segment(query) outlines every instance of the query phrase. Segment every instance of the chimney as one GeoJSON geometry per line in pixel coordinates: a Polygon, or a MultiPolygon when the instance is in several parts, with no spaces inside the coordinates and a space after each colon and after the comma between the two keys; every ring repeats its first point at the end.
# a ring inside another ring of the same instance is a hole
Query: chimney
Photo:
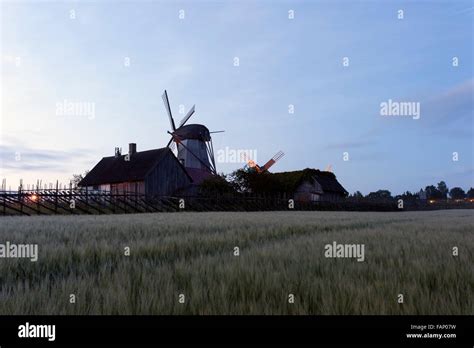
{"type": "Polygon", "coordinates": [[[137,152],[136,149],[136,143],[129,143],[129,157],[133,157],[131,156],[137,152]]]}
{"type": "Polygon", "coordinates": [[[117,158],[121,156],[121,151],[119,147],[115,147],[115,158],[117,158]]]}

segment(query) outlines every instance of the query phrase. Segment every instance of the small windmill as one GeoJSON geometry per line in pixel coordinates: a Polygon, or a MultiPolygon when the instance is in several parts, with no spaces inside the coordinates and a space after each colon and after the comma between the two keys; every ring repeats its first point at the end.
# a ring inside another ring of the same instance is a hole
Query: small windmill
{"type": "Polygon", "coordinates": [[[255,161],[251,159],[244,153],[243,156],[247,163],[245,167],[244,168],[249,171],[254,170],[258,173],[262,173],[267,171],[271,167],[285,155],[282,151],[279,151],[268,161],[262,166],[259,166],[255,161]]]}
{"type": "Polygon", "coordinates": [[[171,111],[168,95],[166,89],[162,96],[169,119],[172,131],[167,132],[172,136],[167,145],[173,152],[177,148],[177,158],[184,166],[194,182],[199,183],[208,176],[217,174],[214,156],[212,141],[210,134],[215,133],[224,132],[220,131],[210,132],[208,128],[201,124],[192,124],[186,125],[187,122],[195,112],[195,104],[176,127],[171,111]]]}

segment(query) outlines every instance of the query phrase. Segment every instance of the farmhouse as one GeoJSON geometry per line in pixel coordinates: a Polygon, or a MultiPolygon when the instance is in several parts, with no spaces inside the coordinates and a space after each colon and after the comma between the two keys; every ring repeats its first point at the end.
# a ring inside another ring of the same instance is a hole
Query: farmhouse
{"type": "Polygon", "coordinates": [[[123,156],[116,147],[115,156],[105,157],[79,182],[78,186],[92,190],[109,191],[113,193],[134,193],[145,194],[149,196],[158,195],[172,195],[175,191],[191,184],[192,180],[190,176],[183,165],[168,147],[138,152],[136,150],[136,144],[132,143],[129,146],[129,153],[123,156]]]}
{"type": "Polygon", "coordinates": [[[323,171],[307,168],[303,170],[277,173],[272,174],[280,186],[283,191],[292,195],[296,201],[304,202],[319,201],[335,202],[343,200],[348,194],[342,185],[338,182],[334,173],[327,171],[323,171]]]}

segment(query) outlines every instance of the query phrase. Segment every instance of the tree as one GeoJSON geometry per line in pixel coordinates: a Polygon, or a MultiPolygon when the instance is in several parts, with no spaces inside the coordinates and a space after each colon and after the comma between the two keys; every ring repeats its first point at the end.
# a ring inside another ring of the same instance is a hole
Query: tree
{"type": "Polygon", "coordinates": [[[441,199],[442,198],[446,199],[447,198],[447,194],[449,190],[445,182],[444,181],[440,181],[437,185],[437,188],[441,195],[441,199]]]}
{"type": "Polygon", "coordinates": [[[402,198],[407,199],[407,198],[410,199],[415,197],[416,195],[413,194],[409,191],[404,192],[401,196],[402,198]]]}
{"type": "Polygon", "coordinates": [[[449,192],[452,199],[463,199],[466,197],[466,193],[465,192],[462,188],[458,187],[455,187],[451,189],[450,192],[449,192]]]}
{"type": "Polygon", "coordinates": [[[359,191],[357,191],[353,193],[352,198],[355,198],[360,199],[364,197],[362,193],[359,191]]]}
{"type": "Polygon", "coordinates": [[[209,177],[202,182],[200,186],[201,192],[205,195],[217,195],[230,194],[235,193],[234,187],[226,179],[226,177],[223,173],[218,175],[209,177]]]}
{"type": "Polygon", "coordinates": [[[419,192],[416,194],[417,198],[421,200],[425,200],[427,199],[427,195],[426,191],[425,191],[421,188],[419,192]]]}
{"type": "Polygon", "coordinates": [[[377,190],[379,191],[369,193],[367,196],[367,198],[376,200],[381,199],[390,199],[392,198],[391,193],[389,190],[377,190]]]}
{"type": "Polygon", "coordinates": [[[229,175],[230,181],[234,188],[239,192],[250,192],[252,191],[252,187],[251,181],[253,181],[249,178],[251,174],[242,169],[238,169],[233,172],[229,175]]]}
{"type": "Polygon", "coordinates": [[[73,174],[73,176],[70,180],[73,188],[77,188],[77,187],[79,183],[89,172],[89,170],[87,170],[83,173],[85,174],[73,174]]]}
{"type": "Polygon", "coordinates": [[[474,188],[471,187],[468,191],[467,193],[467,197],[471,199],[472,198],[474,198],[474,188]]]}
{"type": "Polygon", "coordinates": [[[260,173],[253,171],[247,171],[240,169],[233,172],[230,176],[230,181],[236,191],[240,192],[253,193],[259,194],[262,193],[275,193],[279,192],[283,189],[280,184],[275,178],[275,176],[268,172],[260,173]]]}
{"type": "Polygon", "coordinates": [[[433,200],[434,199],[442,199],[443,197],[442,193],[435,187],[436,186],[431,185],[425,188],[427,199],[433,200]]]}
{"type": "Polygon", "coordinates": [[[418,196],[417,194],[414,194],[409,191],[407,191],[402,194],[395,197],[397,199],[403,199],[405,201],[411,201],[415,200],[418,196]]]}

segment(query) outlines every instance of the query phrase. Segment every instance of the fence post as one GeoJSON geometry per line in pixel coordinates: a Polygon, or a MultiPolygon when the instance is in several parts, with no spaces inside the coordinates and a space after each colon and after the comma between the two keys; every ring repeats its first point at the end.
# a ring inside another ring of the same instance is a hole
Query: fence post
{"type": "Polygon", "coordinates": [[[20,204],[20,211],[23,212],[23,207],[22,190],[22,179],[20,179],[20,185],[18,191],[18,196],[20,204]]]}
{"type": "Polygon", "coordinates": [[[70,181],[69,188],[69,200],[68,204],[69,202],[70,212],[72,213],[73,211],[70,205],[71,204],[72,196],[72,181],[70,181]]]}
{"type": "Polygon", "coordinates": [[[58,179],[56,183],[55,198],[55,214],[57,214],[58,204],[58,179]]]}

